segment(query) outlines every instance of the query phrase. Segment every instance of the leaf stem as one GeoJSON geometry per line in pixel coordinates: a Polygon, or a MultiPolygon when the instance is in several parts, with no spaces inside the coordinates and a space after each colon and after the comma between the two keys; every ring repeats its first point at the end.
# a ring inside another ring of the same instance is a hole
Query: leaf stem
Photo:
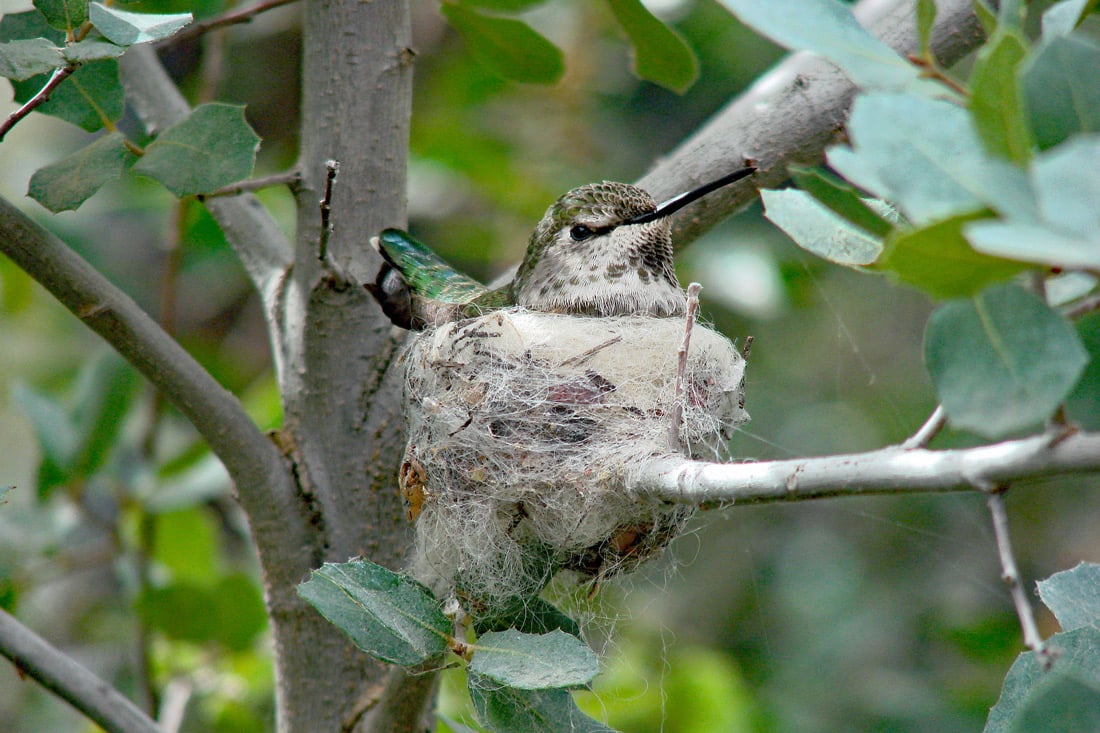
{"type": "Polygon", "coordinates": [[[55,70],[43,88],[20,107],[9,115],[0,126],[0,141],[2,141],[6,134],[21,120],[38,107],[46,102],[57,87],[76,70],[77,64],[71,63],[55,70]]]}
{"type": "Polygon", "coordinates": [[[200,201],[205,201],[211,198],[233,196],[274,186],[287,185],[293,190],[298,187],[302,179],[300,171],[296,169],[291,169],[266,176],[250,179],[231,184],[197,196],[200,201]]]}
{"type": "Polygon", "coordinates": [[[936,437],[946,424],[946,414],[942,405],[938,405],[934,411],[921,427],[909,438],[902,443],[901,447],[906,450],[924,448],[936,437]]]}

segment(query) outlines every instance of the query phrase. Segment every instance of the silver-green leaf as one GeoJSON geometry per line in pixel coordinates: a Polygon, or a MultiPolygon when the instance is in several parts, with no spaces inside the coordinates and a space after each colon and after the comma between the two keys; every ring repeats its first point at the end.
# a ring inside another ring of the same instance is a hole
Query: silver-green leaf
{"type": "Polygon", "coordinates": [[[28,194],[50,211],[57,212],[76,209],[106,183],[119,177],[135,156],[127,150],[122,133],[114,132],[100,138],[64,159],[36,171],[30,180],[28,194]]]}

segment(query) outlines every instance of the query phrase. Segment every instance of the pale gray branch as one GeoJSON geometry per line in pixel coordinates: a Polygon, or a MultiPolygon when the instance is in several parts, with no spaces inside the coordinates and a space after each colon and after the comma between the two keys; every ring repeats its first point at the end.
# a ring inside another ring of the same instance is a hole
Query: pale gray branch
{"type": "Polygon", "coordinates": [[[862,495],[980,490],[1033,477],[1079,472],[1100,471],[1100,433],[1079,433],[1063,437],[1065,433],[1055,432],[973,448],[945,450],[905,449],[897,445],[863,453],[752,463],[711,463],[675,458],[658,459],[641,466],[627,479],[628,490],[640,497],[687,504],[730,504],[786,501],[862,495]]]}
{"type": "Polygon", "coordinates": [[[164,733],[161,729],[132,702],[123,696],[107,683],[47,642],[4,611],[0,609],[0,654],[9,659],[20,673],[28,676],[69,703],[109,733],[164,733]]]}
{"type": "MultiPolygon", "coordinates": [[[[234,248],[252,282],[263,298],[269,312],[273,305],[277,289],[272,285],[281,280],[292,259],[291,245],[270,215],[252,194],[244,193],[236,196],[210,198],[204,202],[234,248]]],[[[119,61],[128,98],[150,132],[157,132],[180,122],[190,114],[190,107],[157,58],[154,49],[146,44],[131,47],[119,61]]]]}
{"type": "Polygon", "coordinates": [[[1025,645],[1045,664],[1050,660],[1050,655],[1038,630],[1031,604],[1021,582],[1011,543],[1007,513],[1004,502],[1003,487],[996,487],[987,498],[999,556],[1002,568],[1002,578],[1008,586],[1021,626],[1025,645]]]}
{"type": "MultiPolygon", "coordinates": [[[[679,248],[684,246],[756,198],[756,188],[778,186],[788,178],[787,169],[790,164],[820,164],[825,147],[838,139],[856,89],[834,65],[817,56],[801,53],[784,58],[651,169],[637,184],[662,200],[743,166],[745,158],[752,158],[761,170],[748,181],[722,189],[687,207],[673,222],[673,238],[679,248]]],[[[932,40],[932,52],[947,66],[978,46],[982,38],[981,28],[972,10],[972,0],[938,0],[936,25],[932,40]]],[[[856,6],[856,14],[871,31],[900,53],[916,52],[918,46],[912,0],[864,0],[856,6]]]]}

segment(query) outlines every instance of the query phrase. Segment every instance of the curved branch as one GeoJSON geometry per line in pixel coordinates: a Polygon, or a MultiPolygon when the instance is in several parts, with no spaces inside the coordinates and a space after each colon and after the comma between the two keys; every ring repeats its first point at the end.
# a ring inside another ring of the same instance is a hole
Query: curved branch
{"type": "Polygon", "coordinates": [[[755,463],[711,463],[681,459],[658,459],[640,467],[627,479],[627,490],[641,497],[686,504],[773,502],[862,495],[984,490],[1032,477],[1079,472],[1100,472],[1100,433],[1065,434],[1060,431],[973,448],[946,450],[906,449],[898,445],[863,453],[755,463]]]}
{"type": "Polygon", "coordinates": [[[133,703],[104,681],[47,642],[0,608],[0,654],[9,659],[21,674],[25,674],[66,701],[109,733],[163,733],[162,729],[133,703]]]}
{"type": "MultiPolygon", "coordinates": [[[[167,334],[135,302],[57,238],[4,199],[0,197],[0,250],[127,359],[194,425],[216,455],[221,459],[236,484],[239,501],[248,515],[254,533],[277,532],[291,549],[305,538],[295,536],[302,524],[299,517],[294,485],[280,451],[253,423],[235,396],[223,388],[195,359],[167,334]]],[[[288,568],[285,572],[298,573],[302,568],[288,568]]]]}
{"type": "MultiPolygon", "coordinates": [[[[756,198],[756,188],[781,185],[787,178],[789,164],[820,164],[825,147],[834,141],[844,123],[856,88],[832,63],[807,52],[787,56],[652,168],[637,184],[662,200],[743,166],[745,158],[752,158],[760,168],[750,185],[729,186],[687,207],[673,222],[673,241],[681,248],[756,198]]],[[[983,37],[970,0],[939,0],[931,50],[943,65],[949,65],[978,46],[983,37]]],[[[904,55],[918,50],[912,0],[863,0],[856,6],[856,13],[874,34],[904,55]]]]}

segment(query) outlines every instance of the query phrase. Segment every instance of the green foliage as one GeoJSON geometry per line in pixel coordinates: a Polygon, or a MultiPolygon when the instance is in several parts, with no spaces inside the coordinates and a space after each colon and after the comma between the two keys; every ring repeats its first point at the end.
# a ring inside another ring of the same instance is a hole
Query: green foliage
{"type": "MultiPolygon", "coordinates": [[[[89,132],[93,132],[118,120],[124,111],[124,91],[120,82],[118,62],[113,59],[104,59],[82,65],[62,83],[36,111],[63,119],[89,132]]],[[[26,80],[12,82],[16,102],[24,103],[34,96],[48,81],[47,76],[37,76],[26,80]]]]}
{"type": "Polygon", "coordinates": [[[452,622],[441,611],[439,604],[424,586],[408,578],[366,561],[344,563],[327,563],[312,573],[311,578],[298,587],[298,593],[331,622],[344,631],[359,648],[384,661],[409,666],[440,658],[447,651],[452,622]]]}
{"type": "Polygon", "coordinates": [[[88,17],[88,0],[34,0],[34,6],[42,15],[50,26],[56,29],[72,33],[76,32],[88,17]]]}
{"type": "Polygon", "coordinates": [[[52,212],[76,209],[106,183],[119,178],[136,157],[126,148],[124,135],[114,132],[100,138],[68,157],[36,171],[29,184],[28,194],[52,212]]]}
{"type": "Polygon", "coordinates": [[[528,634],[513,630],[482,634],[475,646],[469,669],[470,672],[510,687],[527,690],[575,687],[587,684],[598,673],[598,663],[595,655],[585,643],[576,637],[559,630],[540,635],[528,634]]]}
{"type": "Polygon", "coordinates": [[[472,673],[469,676],[469,690],[478,722],[495,733],[614,733],[613,729],[586,716],[580,711],[569,692],[564,689],[523,690],[505,686],[472,673]]]}
{"type": "Polygon", "coordinates": [[[50,72],[64,63],[60,50],[49,40],[41,38],[16,40],[0,44],[0,76],[16,81],[23,81],[32,77],[50,72]]]}
{"type": "Polygon", "coordinates": [[[1100,430],[1100,313],[1093,313],[1082,318],[1076,325],[1079,336],[1089,354],[1090,362],[1074,390],[1067,399],[1066,410],[1069,418],[1086,430],[1100,430]]]}
{"type": "Polygon", "coordinates": [[[988,152],[1005,158],[1018,165],[1026,165],[1031,156],[1033,143],[1024,105],[1022,88],[1017,69],[1027,53],[1025,41],[1014,29],[1002,32],[983,47],[977,58],[971,79],[972,91],[968,106],[977,130],[988,152]]]}
{"type": "Polygon", "coordinates": [[[478,634],[513,629],[530,634],[544,634],[556,629],[581,639],[581,631],[579,625],[570,617],[548,602],[540,598],[528,599],[517,598],[511,603],[498,608],[494,608],[483,614],[475,617],[473,629],[478,634]]]}
{"type": "Polygon", "coordinates": [[[443,3],[442,11],[447,20],[463,37],[477,59],[498,75],[515,81],[539,84],[551,84],[559,80],[564,72],[564,61],[560,50],[526,24],[518,20],[485,15],[460,5],[443,3]]]}
{"type": "Polygon", "coordinates": [[[766,209],[767,217],[803,248],[818,256],[840,265],[852,267],[860,267],[872,264],[880,257],[883,247],[881,240],[844,218],[808,192],[795,189],[765,190],[760,193],[766,209]]]}
{"type": "Polygon", "coordinates": [[[632,71],[639,77],[681,94],[694,84],[699,74],[698,61],[693,51],[681,37],[649,12],[640,0],[607,0],[613,13],[632,44],[634,55],[632,71]]]}
{"type": "Polygon", "coordinates": [[[176,195],[182,197],[188,195],[207,192],[248,177],[251,173],[259,143],[259,138],[245,120],[243,107],[216,103],[196,107],[186,119],[162,132],[146,149],[143,157],[134,165],[133,170],[157,180],[176,195]]]}
{"type": "Polygon", "coordinates": [[[193,18],[190,13],[160,15],[128,12],[93,1],[89,7],[89,17],[94,26],[111,42],[121,46],[126,46],[159,41],[171,36],[190,23],[193,18]]]}
{"type": "Polygon", "coordinates": [[[968,300],[949,301],[931,315],[925,337],[925,362],[935,390],[952,424],[994,438],[1035,425],[1050,416],[1072,390],[1087,363],[1087,354],[1071,325],[1037,297],[1014,285],[997,285],[968,300]]]}
{"type": "Polygon", "coordinates": [[[838,66],[859,86],[866,89],[900,91],[941,95],[944,91],[921,77],[920,70],[872,35],[856,21],[849,6],[839,0],[772,0],[765,2],[750,0],[722,0],[743,23],[791,50],[810,51],[826,57],[838,66]]]}
{"type": "Polygon", "coordinates": [[[1100,131],[1100,46],[1085,37],[1072,34],[1055,38],[1041,47],[1022,70],[1021,81],[1030,121],[1038,146],[1042,149],[1053,147],[1076,133],[1100,131]]]}
{"type": "Polygon", "coordinates": [[[1044,647],[1050,654],[1045,662],[1034,652],[1021,653],[1008,673],[999,699],[990,712],[984,733],[1065,733],[1100,729],[1100,592],[1100,564],[1080,563],[1077,567],[1056,574],[1037,584],[1041,598],[1054,614],[1063,630],[1046,641],[1044,647]]]}

